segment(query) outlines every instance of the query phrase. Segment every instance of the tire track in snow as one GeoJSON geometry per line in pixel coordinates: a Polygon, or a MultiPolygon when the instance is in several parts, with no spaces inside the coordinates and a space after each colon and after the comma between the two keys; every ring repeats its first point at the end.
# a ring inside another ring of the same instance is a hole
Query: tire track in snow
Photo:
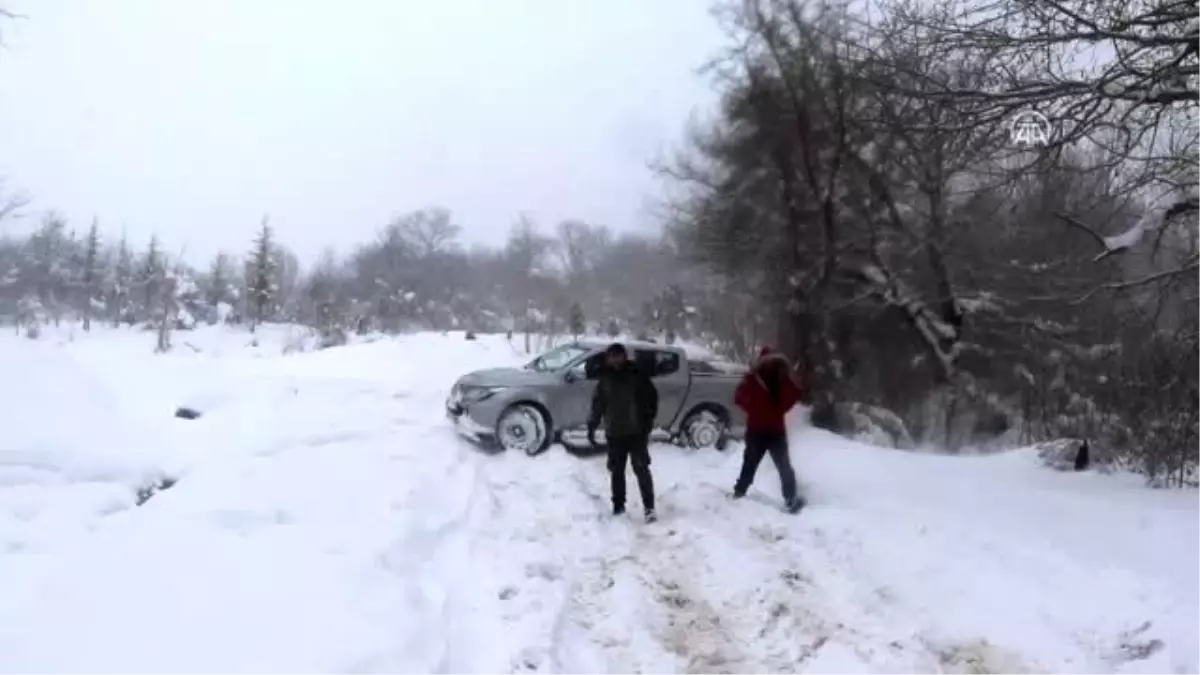
{"type": "Polygon", "coordinates": [[[696,533],[695,539],[705,545],[714,559],[731,546],[746,551],[757,560],[761,581],[728,604],[741,610],[746,637],[762,647],[763,669],[775,672],[793,672],[799,668],[824,670],[821,659],[836,659],[838,663],[857,663],[859,669],[882,669],[887,671],[990,672],[1035,672],[1041,669],[1012,652],[982,639],[946,640],[929,635],[921,600],[902,597],[901,592],[881,579],[866,556],[860,514],[847,525],[845,513],[817,508],[793,517],[755,503],[729,503],[724,490],[710,484],[704,486],[715,498],[701,507],[704,515],[695,519],[711,526],[696,533]]]}
{"type": "Polygon", "coordinates": [[[576,626],[589,634],[600,655],[581,665],[581,670],[596,671],[599,659],[619,672],[673,671],[731,673],[744,672],[751,668],[736,636],[725,623],[721,609],[708,597],[703,581],[710,579],[712,570],[703,564],[704,556],[679,531],[676,511],[667,492],[657,495],[661,522],[647,526],[621,517],[608,522],[607,473],[593,470],[576,473],[574,479],[580,490],[590,498],[599,516],[605,553],[584,560],[563,613],[562,625],[576,626]],[[629,618],[613,627],[611,617],[622,614],[641,618],[636,626],[628,625],[629,618]],[[653,644],[638,644],[638,637],[649,637],[653,644]]]}
{"type": "Polygon", "coordinates": [[[451,462],[440,471],[432,469],[421,487],[393,504],[393,510],[403,513],[396,528],[404,534],[392,541],[380,555],[379,565],[398,580],[390,599],[389,614],[409,617],[403,624],[411,630],[403,631],[395,644],[350,668],[355,672],[388,672],[406,668],[415,660],[421,664],[420,669],[432,672],[460,672],[456,659],[463,655],[455,643],[459,640],[470,642],[472,636],[463,634],[468,622],[462,615],[469,602],[464,596],[472,592],[470,569],[470,521],[478,503],[480,479],[476,458],[456,447],[451,462]]]}
{"type": "Polygon", "coordinates": [[[794,672],[798,669],[822,669],[821,659],[835,659],[840,663],[856,663],[858,668],[913,669],[913,645],[907,619],[895,613],[886,587],[875,585],[869,576],[863,575],[857,562],[862,544],[852,532],[826,533],[815,517],[818,511],[806,511],[797,515],[786,514],[773,502],[765,504],[748,495],[748,501],[732,502],[726,490],[711,484],[700,485],[710,496],[702,501],[688,522],[706,524],[689,535],[713,561],[724,560],[728,569],[721,573],[750,576],[758,582],[732,586],[723,601],[738,632],[757,648],[758,668],[778,672],[794,672]],[[730,559],[730,550],[740,552],[740,558],[730,559]]]}
{"type": "Polygon", "coordinates": [[[493,586],[489,595],[497,599],[493,611],[496,633],[504,633],[507,652],[498,656],[489,669],[512,672],[562,672],[570,669],[559,660],[558,644],[563,630],[558,609],[566,602],[573,579],[573,561],[599,549],[596,537],[597,519],[591,505],[581,498],[569,475],[579,469],[575,459],[554,453],[534,458],[508,453],[481,458],[481,476],[488,502],[488,525],[476,542],[477,555],[491,567],[493,586]]]}

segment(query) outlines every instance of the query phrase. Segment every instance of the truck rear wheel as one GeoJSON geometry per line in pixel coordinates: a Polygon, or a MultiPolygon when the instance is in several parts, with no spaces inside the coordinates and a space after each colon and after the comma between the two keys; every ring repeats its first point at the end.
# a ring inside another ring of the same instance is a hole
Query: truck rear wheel
{"type": "Polygon", "coordinates": [[[726,434],[728,426],[726,418],[720,411],[709,408],[700,408],[689,413],[681,426],[683,439],[690,448],[697,449],[707,449],[724,450],[727,441],[726,434]]]}

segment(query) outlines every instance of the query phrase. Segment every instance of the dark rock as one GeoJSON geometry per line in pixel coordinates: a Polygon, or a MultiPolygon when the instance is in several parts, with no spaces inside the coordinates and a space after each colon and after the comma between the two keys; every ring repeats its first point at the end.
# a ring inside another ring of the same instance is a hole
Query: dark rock
{"type": "Polygon", "coordinates": [[[202,413],[194,409],[187,407],[178,407],[173,415],[178,418],[191,420],[199,418],[202,413]]]}
{"type": "Polygon", "coordinates": [[[1090,446],[1085,439],[1063,438],[1056,440],[1038,443],[1034,446],[1042,463],[1049,468],[1060,471],[1084,471],[1091,467],[1092,459],[1090,446]]]}
{"type": "Polygon", "coordinates": [[[467,331],[465,337],[466,341],[473,341],[477,340],[476,334],[472,331],[467,331]]]}

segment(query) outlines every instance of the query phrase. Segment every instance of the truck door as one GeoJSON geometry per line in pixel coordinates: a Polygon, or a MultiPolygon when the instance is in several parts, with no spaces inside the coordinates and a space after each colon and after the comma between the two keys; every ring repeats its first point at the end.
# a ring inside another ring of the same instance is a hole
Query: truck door
{"type": "Polygon", "coordinates": [[[560,398],[558,408],[559,419],[556,420],[556,426],[562,431],[580,431],[584,429],[590,412],[591,401],[597,382],[589,377],[604,358],[604,354],[600,352],[592,355],[572,366],[568,371],[568,380],[556,394],[560,398]]]}
{"type": "Polygon", "coordinates": [[[688,384],[687,372],[682,366],[683,361],[678,352],[671,350],[658,350],[648,349],[637,353],[637,365],[645,372],[649,373],[658,392],[659,402],[655,425],[659,429],[669,429],[686,397],[688,384]]]}

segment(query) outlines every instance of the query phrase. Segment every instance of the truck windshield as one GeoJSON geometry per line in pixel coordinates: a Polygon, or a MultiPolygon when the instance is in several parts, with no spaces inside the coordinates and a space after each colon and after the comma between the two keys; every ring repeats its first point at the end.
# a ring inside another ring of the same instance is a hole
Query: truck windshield
{"type": "Polygon", "coordinates": [[[561,369],[577,358],[586,354],[590,351],[577,345],[564,345],[553,349],[538,357],[526,365],[525,368],[536,372],[547,372],[561,369]]]}

